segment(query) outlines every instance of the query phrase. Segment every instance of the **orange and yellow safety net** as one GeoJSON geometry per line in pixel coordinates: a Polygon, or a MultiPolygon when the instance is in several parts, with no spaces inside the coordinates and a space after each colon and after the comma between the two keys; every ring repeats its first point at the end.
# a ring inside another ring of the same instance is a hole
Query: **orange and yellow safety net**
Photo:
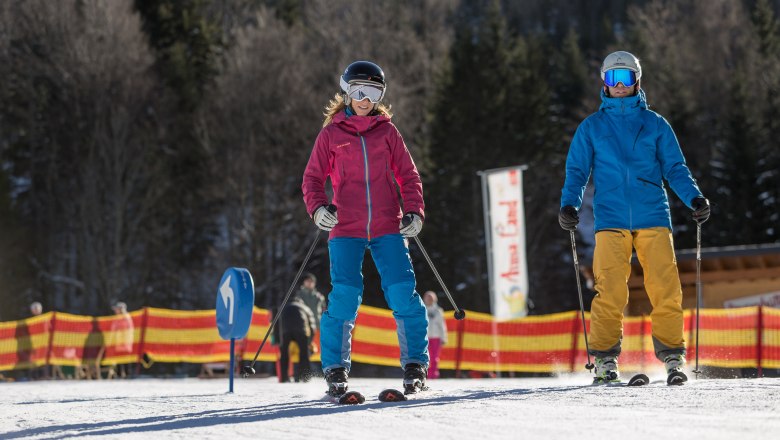
{"type": "MultiPolygon", "coordinates": [[[[219,338],[214,310],[186,311],[152,308],[145,308],[122,316],[94,317],[52,312],[23,320],[0,323],[0,371],[38,367],[46,365],[75,366],[86,364],[114,365],[124,363],[173,362],[205,363],[229,361],[230,343],[219,338]]],[[[582,325],[577,310],[498,323],[489,315],[470,311],[464,321],[456,321],[450,311],[446,316],[449,343],[442,350],[439,368],[463,370],[549,373],[580,370],[586,361],[582,325]]],[[[780,309],[761,307],[748,307],[735,309],[707,309],[700,311],[699,362],[705,366],[737,368],[780,368],[780,309]]],[[[386,366],[398,366],[399,352],[394,320],[389,310],[362,305],[353,335],[353,361],[386,366]]],[[[640,370],[654,362],[650,317],[629,317],[625,319],[621,367],[627,371],[640,370]]],[[[269,312],[255,307],[248,336],[236,343],[236,358],[251,361],[269,325],[269,312]]],[[[695,357],[695,313],[685,311],[685,326],[689,361],[695,357]]],[[[279,356],[278,346],[267,343],[258,361],[275,362],[279,356]]],[[[317,348],[312,360],[318,360],[317,348]]]]}

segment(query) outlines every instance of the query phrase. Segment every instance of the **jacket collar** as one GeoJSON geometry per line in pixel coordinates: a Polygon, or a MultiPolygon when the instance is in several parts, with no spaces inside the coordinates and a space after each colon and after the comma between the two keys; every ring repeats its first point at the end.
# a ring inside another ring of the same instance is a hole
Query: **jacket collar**
{"type": "Polygon", "coordinates": [[[332,123],[349,132],[362,133],[369,131],[379,125],[391,121],[388,117],[380,114],[380,115],[359,116],[353,114],[349,115],[346,110],[338,113],[333,117],[332,123]]]}
{"type": "Polygon", "coordinates": [[[626,115],[635,114],[643,110],[648,108],[646,101],[645,91],[641,89],[636,95],[623,98],[618,98],[608,97],[602,88],[601,95],[602,102],[599,110],[611,115],[626,115]]]}

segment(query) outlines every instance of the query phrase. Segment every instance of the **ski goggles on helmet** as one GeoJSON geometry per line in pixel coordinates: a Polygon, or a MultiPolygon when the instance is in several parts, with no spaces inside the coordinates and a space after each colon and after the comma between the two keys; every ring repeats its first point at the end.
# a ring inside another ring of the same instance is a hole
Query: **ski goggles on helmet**
{"type": "Polygon", "coordinates": [[[637,79],[636,74],[633,70],[627,69],[613,69],[605,72],[604,75],[604,82],[607,86],[612,87],[616,87],[618,83],[622,83],[626,87],[630,87],[637,83],[637,79]]]}
{"type": "Polygon", "coordinates": [[[345,91],[349,98],[359,101],[361,101],[368,98],[371,103],[377,103],[382,99],[385,92],[385,88],[379,84],[367,82],[351,82],[347,87],[345,91]]]}

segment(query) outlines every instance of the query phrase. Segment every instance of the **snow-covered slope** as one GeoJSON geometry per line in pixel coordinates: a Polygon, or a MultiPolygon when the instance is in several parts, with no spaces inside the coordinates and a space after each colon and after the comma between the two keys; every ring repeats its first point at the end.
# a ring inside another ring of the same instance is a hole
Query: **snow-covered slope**
{"type": "Polygon", "coordinates": [[[399,385],[400,380],[352,377],[351,388],[365,393],[367,402],[358,406],[336,405],[323,398],[324,382],[318,378],[306,384],[279,384],[273,379],[235,379],[235,393],[227,394],[228,380],[170,379],[146,379],[103,381],[48,381],[0,384],[0,438],[64,438],[74,436],[102,436],[126,438],[317,439],[517,439],[687,439],[780,439],[780,379],[693,380],[682,387],[669,387],[659,380],[644,388],[588,386],[590,380],[585,374],[545,379],[449,379],[430,381],[432,390],[408,402],[382,403],[375,398],[382,389],[399,385]]]}

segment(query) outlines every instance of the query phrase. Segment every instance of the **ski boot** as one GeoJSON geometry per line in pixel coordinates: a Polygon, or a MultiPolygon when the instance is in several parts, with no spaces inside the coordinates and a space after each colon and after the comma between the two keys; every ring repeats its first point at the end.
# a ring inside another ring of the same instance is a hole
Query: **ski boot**
{"type": "Polygon", "coordinates": [[[681,353],[668,355],[664,358],[664,362],[667,374],[667,385],[681,385],[687,381],[688,379],[682,369],[685,363],[685,356],[681,353]]]}
{"type": "Polygon", "coordinates": [[[331,368],[325,372],[325,379],[328,385],[328,389],[327,394],[334,397],[339,397],[347,393],[348,387],[348,375],[346,369],[343,367],[331,368]]]}
{"type": "Polygon", "coordinates": [[[404,387],[404,394],[414,394],[420,391],[423,391],[428,389],[426,385],[427,369],[425,366],[415,363],[410,363],[405,366],[403,383],[404,387]]]}
{"type": "Polygon", "coordinates": [[[604,357],[595,357],[595,372],[596,376],[594,378],[593,384],[597,384],[620,383],[617,357],[611,356],[606,356],[604,357]]]}

